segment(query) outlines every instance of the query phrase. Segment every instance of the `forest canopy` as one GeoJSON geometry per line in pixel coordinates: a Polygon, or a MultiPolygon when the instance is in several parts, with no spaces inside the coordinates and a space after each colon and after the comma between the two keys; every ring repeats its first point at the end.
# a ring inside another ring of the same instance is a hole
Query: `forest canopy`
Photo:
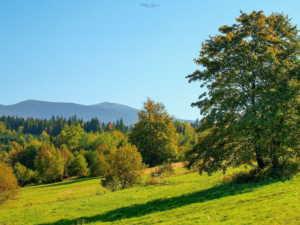
{"type": "MultiPolygon", "coordinates": [[[[139,153],[144,160],[143,163],[149,164],[145,159],[147,158],[143,148],[127,147],[129,144],[128,137],[132,131],[132,127],[124,125],[122,119],[104,124],[95,118],[90,121],[84,122],[75,116],[68,119],[53,117],[49,120],[45,120],[29,118],[25,119],[16,117],[2,116],[0,119],[0,161],[13,168],[14,173],[20,186],[44,183],[56,182],[71,177],[103,176],[112,171],[109,164],[112,155],[122,149],[133,149],[139,153]]],[[[173,138],[173,144],[176,149],[176,154],[172,156],[171,162],[184,161],[186,152],[191,149],[197,135],[193,127],[188,123],[170,120],[168,126],[172,126],[173,138]]],[[[192,126],[198,125],[196,121],[192,126]]]]}

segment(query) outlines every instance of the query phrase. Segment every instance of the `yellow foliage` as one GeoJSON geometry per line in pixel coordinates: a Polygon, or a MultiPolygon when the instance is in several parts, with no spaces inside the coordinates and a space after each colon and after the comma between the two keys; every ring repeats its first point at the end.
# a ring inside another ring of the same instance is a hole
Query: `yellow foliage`
{"type": "Polygon", "coordinates": [[[16,199],[19,197],[20,193],[20,188],[18,185],[17,179],[16,178],[13,172],[12,168],[9,167],[4,163],[0,161],[0,205],[4,204],[6,201],[16,199]]]}
{"type": "Polygon", "coordinates": [[[42,131],[41,136],[45,137],[49,136],[48,135],[46,131],[42,131]]]}
{"type": "Polygon", "coordinates": [[[235,38],[235,35],[231,32],[230,32],[224,37],[229,41],[231,41],[234,36],[235,38]]]}
{"type": "Polygon", "coordinates": [[[223,36],[220,35],[216,35],[218,36],[214,37],[214,41],[217,42],[221,41],[221,37],[223,36]]]}
{"type": "Polygon", "coordinates": [[[19,126],[18,128],[18,132],[22,133],[24,131],[24,127],[23,126],[19,126]]]}

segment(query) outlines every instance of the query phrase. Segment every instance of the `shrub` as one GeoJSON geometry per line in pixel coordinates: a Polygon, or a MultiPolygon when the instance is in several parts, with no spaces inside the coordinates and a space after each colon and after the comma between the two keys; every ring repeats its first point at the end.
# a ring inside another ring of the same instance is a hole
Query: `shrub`
{"type": "Polygon", "coordinates": [[[5,163],[1,162],[0,163],[0,205],[4,204],[7,201],[11,199],[17,199],[20,193],[20,188],[18,185],[18,183],[16,177],[13,172],[12,168],[8,167],[5,163]]]}
{"type": "Polygon", "coordinates": [[[220,180],[220,182],[228,182],[245,183],[266,182],[270,182],[278,180],[284,180],[291,179],[294,174],[297,173],[299,167],[298,163],[294,163],[290,162],[283,165],[279,165],[279,167],[275,169],[272,167],[263,169],[255,168],[251,170],[246,171],[242,171],[224,175],[223,180],[220,180]]]}
{"type": "Polygon", "coordinates": [[[137,185],[142,180],[142,176],[146,167],[142,162],[142,158],[140,153],[138,152],[136,147],[128,144],[128,145],[121,147],[117,149],[112,149],[110,153],[107,157],[108,168],[104,175],[105,179],[102,181],[102,185],[114,191],[120,189],[128,188],[137,185]]]}
{"type": "Polygon", "coordinates": [[[26,168],[26,167],[22,165],[19,162],[15,164],[13,171],[16,176],[17,179],[20,186],[24,186],[29,184],[36,183],[35,177],[35,173],[31,170],[26,168]]]}
{"type": "Polygon", "coordinates": [[[166,183],[167,182],[158,177],[155,178],[152,178],[148,179],[145,183],[146,186],[151,185],[162,185],[166,183]]]}

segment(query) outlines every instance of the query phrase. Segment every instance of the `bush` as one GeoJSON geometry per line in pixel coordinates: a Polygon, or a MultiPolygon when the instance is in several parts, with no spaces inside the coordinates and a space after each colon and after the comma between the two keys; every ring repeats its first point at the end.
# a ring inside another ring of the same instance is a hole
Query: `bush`
{"type": "Polygon", "coordinates": [[[146,186],[151,185],[162,185],[166,183],[167,182],[158,177],[155,178],[152,178],[148,179],[145,183],[146,186]]]}
{"type": "Polygon", "coordinates": [[[11,199],[17,199],[20,193],[20,188],[18,185],[18,183],[16,177],[13,172],[12,168],[8,167],[5,163],[1,162],[0,163],[0,205],[4,204],[7,201],[11,199]]]}
{"type": "Polygon", "coordinates": [[[14,169],[13,171],[16,176],[17,179],[20,186],[24,186],[29,184],[36,183],[35,177],[35,173],[31,170],[26,168],[26,167],[22,165],[19,162],[15,164],[14,169]]]}
{"type": "Polygon", "coordinates": [[[283,165],[279,165],[279,167],[275,169],[272,167],[263,169],[255,168],[251,170],[232,173],[230,174],[225,174],[223,180],[219,180],[222,182],[228,182],[245,183],[268,182],[272,182],[278,180],[284,181],[290,179],[294,176],[293,175],[297,173],[299,167],[298,163],[296,163],[290,162],[290,163],[283,165]]]}
{"type": "Polygon", "coordinates": [[[121,147],[117,149],[112,149],[110,153],[107,157],[108,168],[104,175],[105,179],[102,181],[102,185],[114,191],[120,189],[128,188],[137,185],[142,180],[142,176],[146,167],[142,162],[142,158],[140,153],[138,152],[136,147],[128,144],[127,146],[121,147]]]}

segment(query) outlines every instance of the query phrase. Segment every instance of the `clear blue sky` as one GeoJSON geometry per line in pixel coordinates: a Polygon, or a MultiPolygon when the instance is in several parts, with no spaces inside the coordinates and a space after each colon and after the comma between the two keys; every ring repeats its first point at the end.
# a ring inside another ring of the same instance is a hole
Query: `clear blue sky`
{"type": "Polygon", "coordinates": [[[199,83],[189,84],[185,76],[200,68],[192,60],[198,57],[202,42],[210,36],[218,35],[218,28],[223,25],[232,25],[240,14],[240,10],[247,13],[262,10],[268,15],[272,12],[282,12],[291,16],[293,24],[300,24],[300,0],[281,1],[267,0],[237,1],[223,0],[169,1],[165,0],[139,1],[92,0],[86,1],[38,0],[34,1],[28,0],[15,1],[0,0],[0,104],[7,105],[30,99],[59,102],[70,102],[89,105],[107,101],[126,105],[140,109],[147,97],[159,102],[163,102],[169,113],[183,119],[193,119],[200,118],[199,109],[190,107],[191,102],[196,101],[198,96],[204,91],[199,88],[199,83]],[[140,5],[145,3],[159,5],[153,8],[146,8],[140,5]]]}

